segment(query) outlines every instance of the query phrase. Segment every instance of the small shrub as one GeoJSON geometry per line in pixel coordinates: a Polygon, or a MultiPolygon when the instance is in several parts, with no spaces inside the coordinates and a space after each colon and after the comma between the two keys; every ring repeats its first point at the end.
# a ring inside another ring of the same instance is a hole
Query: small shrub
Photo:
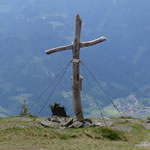
{"type": "Polygon", "coordinates": [[[117,131],[112,130],[107,128],[102,128],[101,132],[101,136],[108,139],[113,140],[120,140],[121,138],[117,131]]]}
{"type": "Polygon", "coordinates": [[[30,115],[29,110],[30,110],[26,103],[27,103],[26,100],[27,99],[24,99],[21,110],[20,115],[21,116],[25,116],[30,115]]]}
{"type": "Polygon", "coordinates": [[[122,116],[119,118],[124,119],[137,119],[131,116],[122,116]]]}
{"type": "Polygon", "coordinates": [[[124,132],[116,130],[113,130],[109,128],[98,128],[100,129],[96,129],[96,132],[101,135],[101,137],[111,140],[126,140],[125,135],[124,137],[124,132]]]}
{"type": "Polygon", "coordinates": [[[67,140],[71,138],[71,136],[66,134],[61,134],[60,137],[60,139],[65,140],[67,140]]]}
{"type": "Polygon", "coordinates": [[[27,117],[33,118],[37,118],[38,116],[31,114],[30,113],[27,117]]]}

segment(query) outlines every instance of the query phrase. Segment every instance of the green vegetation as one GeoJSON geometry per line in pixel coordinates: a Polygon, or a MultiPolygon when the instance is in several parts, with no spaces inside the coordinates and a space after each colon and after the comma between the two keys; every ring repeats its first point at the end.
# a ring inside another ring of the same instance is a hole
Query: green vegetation
{"type": "Polygon", "coordinates": [[[27,107],[27,103],[26,99],[24,99],[21,110],[20,115],[21,116],[25,116],[30,115],[29,110],[30,110],[28,106],[27,107]]]}
{"type": "Polygon", "coordinates": [[[113,140],[111,141],[115,140],[113,141],[122,140],[127,140],[125,136],[124,137],[124,132],[116,130],[112,130],[111,128],[96,128],[95,131],[96,133],[100,135],[100,136],[109,140],[113,140]]]}
{"type": "Polygon", "coordinates": [[[0,118],[0,149],[5,150],[10,150],[10,146],[12,150],[16,150],[33,149],[31,150],[44,149],[48,150],[50,149],[61,150],[59,149],[71,150],[75,149],[90,150],[92,149],[97,150],[101,149],[106,150],[144,150],[144,148],[140,148],[135,146],[135,145],[145,141],[147,142],[150,141],[150,137],[148,135],[150,134],[150,130],[145,129],[142,125],[139,120],[135,119],[133,120],[140,123],[135,123],[130,121],[126,123],[119,118],[112,119],[114,120],[113,128],[116,125],[126,126],[130,126],[133,130],[130,132],[126,132],[114,129],[103,127],[89,127],[77,129],[69,129],[45,128],[40,125],[40,120],[43,118],[37,118],[37,119],[30,117],[10,117],[8,118],[0,118]]]}

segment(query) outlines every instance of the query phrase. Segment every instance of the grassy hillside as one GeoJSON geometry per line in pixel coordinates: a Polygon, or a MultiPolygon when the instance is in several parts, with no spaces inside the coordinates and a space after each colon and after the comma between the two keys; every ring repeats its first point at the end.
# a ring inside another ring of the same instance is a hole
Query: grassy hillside
{"type": "Polygon", "coordinates": [[[89,150],[93,149],[94,150],[101,150],[99,149],[106,150],[142,150],[147,148],[140,147],[135,146],[143,142],[150,142],[150,137],[147,135],[150,135],[150,130],[143,128],[143,120],[135,119],[130,119],[126,122],[119,118],[110,119],[107,123],[111,123],[111,128],[101,127],[102,128],[91,127],[76,129],[68,129],[46,128],[40,125],[40,121],[45,118],[40,118],[18,117],[11,117],[7,118],[0,118],[0,150],[9,150],[11,147],[11,150],[61,150],[89,150]]]}

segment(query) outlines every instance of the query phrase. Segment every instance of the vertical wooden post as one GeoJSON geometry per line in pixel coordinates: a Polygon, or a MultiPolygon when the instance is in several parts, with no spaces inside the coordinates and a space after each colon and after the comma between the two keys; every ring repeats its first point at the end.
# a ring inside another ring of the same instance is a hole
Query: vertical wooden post
{"type": "Polygon", "coordinates": [[[73,52],[72,69],[72,101],[74,109],[74,112],[78,120],[83,120],[83,115],[81,99],[80,92],[80,40],[81,28],[82,22],[80,17],[79,14],[76,17],[76,18],[75,35],[73,43],[73,52]]]}

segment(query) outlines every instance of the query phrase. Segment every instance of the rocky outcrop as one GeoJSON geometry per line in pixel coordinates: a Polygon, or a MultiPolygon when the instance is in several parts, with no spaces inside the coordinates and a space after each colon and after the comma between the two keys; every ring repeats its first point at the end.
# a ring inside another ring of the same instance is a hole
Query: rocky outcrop
{"type": "Polygon", "coordinates": [[[150,118],[146,118],[144,121],[144,124],[143,125],[145,129],[150,129],[150,118]]]}
{"type": "Polygon", "coordinates": [[[42,125],[46,127],[50,127],[63,128],[79,128],[92,126],[96,127],[94,126],[104,126],[104,124],[98,121],[93,121],[89,119],[85,119],[80,121],[80,120],[75,119],[68,117],[64,117],[52,116],[54,117],[50,117],[42,121],[41,124],[42,125]]]}

